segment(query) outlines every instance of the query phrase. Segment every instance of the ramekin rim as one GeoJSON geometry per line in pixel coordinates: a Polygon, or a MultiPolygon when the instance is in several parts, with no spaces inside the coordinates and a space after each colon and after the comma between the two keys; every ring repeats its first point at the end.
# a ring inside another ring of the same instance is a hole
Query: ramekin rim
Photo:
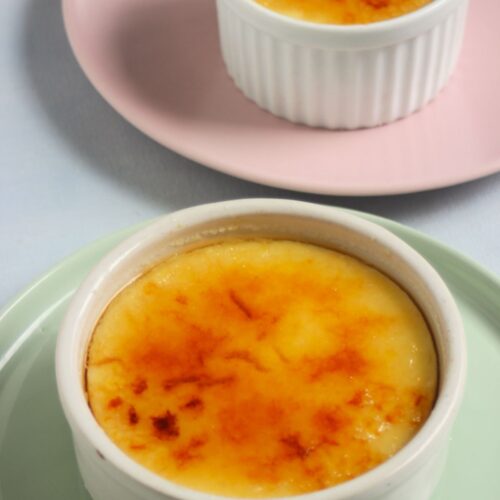
{"type": "Polygon", "coordinates": [[[435,15],[454,3],[458,3],[463,0],[430,0],[430,2],[415,10],[405,14],[384,20],[368,23],[349,24],[345,25],[325,23],[321,23],[303,20],[282,14],[265,7],[253,0],[219,0],[224,2],[229,6],[239,3],[246,6],[251,9],[263,18],[267,18],[274,21],[294,28],[305,29],[319,33],[365,35],[380,34],[392,29],[400,29],[408,26],[407,25],[420,22],[435,15]]]}
{"type": "MultiPolygon", "coordinates": [[[[441,310],[445,323],[455,331],[455,342],[450,344],[450,363],[447,380],[441,388],[434,408],[426,422],[415,436],[395,455],[373,469],[351,480],[330,488],[292,497],[298,500],[324,500],[324,495],[328,493],[328,500],[338,500],[362,493],[408,469],[415,458],[425,453],[439,433],[450,424],[456,413],[462,397],[465,383],[466,351],[465,338],[459,312],[452,296],[442,278],[422,256],[397,236],[379,225],[339,208],[294,200],[262,199],[255,198],[204,204],[167,214],[135,233],[113,249],[96,265],[75,294],[62,324],[56,345],[56,379],[60,399],[70,427],[81,434],[108,460],[120,471],[145,487],[162,494],[185,500],[213,500],[213,495],[187,488],[155,474],[133,460],[108,437],[93,416],[87,402],[81,382],[81,368],[74,363],[78,340],[85,332],[78,333],[78,326],[85,314],[93,291],[117,263],[139,248],[150,246],[158,229],[177,226],[179,217],[187,219],[186,226],[233,216],[258,214],[306,216],[314,219],[334,222],[382,239],[386,247],[393,249],[398,247],[398,255],[403,257],[409,267],[419,271],[422,282],[434,284],[430,289],[444,305],[441,310]]],[[[272,500],[290,500],[290,496],[272,500]]],[[[238,497],[222,497],[230,500],[238,497]]]]}

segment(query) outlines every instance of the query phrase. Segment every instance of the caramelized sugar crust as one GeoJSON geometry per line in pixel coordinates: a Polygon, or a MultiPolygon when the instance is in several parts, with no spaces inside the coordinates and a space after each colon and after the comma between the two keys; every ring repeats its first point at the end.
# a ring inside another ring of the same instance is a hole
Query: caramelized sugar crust
{"type": "Polygon", "coordinates": [[[112,302],[96,327],[88,353],[87,382],[89,403],[98,422],[116,444],[142,465],[180,484],[215,494],[249,497],[268,497],[304,493],[338,484],[371,469],[398,451],[419,429],[430,413],[436,393],[437,363],[431,335],[420,312],[404,291],[381,273],[355,259],[323,248],[290,241],[245,240],[226,242],[175,256],[160,264],[122,291],[112,302]]]}
{"type": "Polygon", "coordinates": [[[386,20],[412,12],[431,2],[433,0],[254,0],[263,6],[282,14],[302,20],[320,23],[333,24],[364,24],[386,20]]]}

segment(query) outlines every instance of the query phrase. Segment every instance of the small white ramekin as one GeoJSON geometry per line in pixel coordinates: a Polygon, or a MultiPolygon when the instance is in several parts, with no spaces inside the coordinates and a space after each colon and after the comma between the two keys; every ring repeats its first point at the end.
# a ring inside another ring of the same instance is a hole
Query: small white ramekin
{"type": "Polygon", "coordinates": [[[466,371],[466,350],[461,318],[450,292],[437,273],[419,254],[387,230],[356,216],[339,209],[295,201],[254,199],[225,202],[195,207],[165,216],[119,245],[97,265],[74,296],[61,328],[56,348],[56,377],[61,402],[72,431],[79,467],[86,487],[95,500],[213,500],[215,496],[182,487],[156,475],[132,460],[111,441],[97,423],[87,403],[84,381],[87,348],[96,323],[109,302],[121,289],[156,263],[179,251],[212,243],[225,238],[262,237],[298,240],[336,249],[359,258],[385,273],[406,289],[422,310],[433,332],[438,358],[440,374],[437,400],[429,418],[414,438],[394,456],[369,472],[338,486],[292,498],[299,500],[427,500],[436,484],[444,464],[451,428],[461,401],[466,371]]]}
{"type": "Polygon", "coordinates": [[[394,19],[363,25],[327,25],[297,20],[274,12],[251,0],[217,0],[218,21],[222,53],[229,74],[245,95],[261,107],[278,116],[297,123],[334,129],[354,129],[385,124],[406,116],[419,109],[432,100],[446,84],[456,64],[462,43],[468,0],[436,0],[413,12],[394,19]]]}

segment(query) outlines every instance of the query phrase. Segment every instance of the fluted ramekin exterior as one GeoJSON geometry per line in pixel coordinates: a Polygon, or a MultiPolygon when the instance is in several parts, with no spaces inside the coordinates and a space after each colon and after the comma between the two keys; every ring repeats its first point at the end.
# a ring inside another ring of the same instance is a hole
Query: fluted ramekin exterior
{"type": "MultiPolygon", "coordinates": [[[[273,32],[272,26],[262,23],[239,10],[238,6],[252,0],[217,0],[220,40],[223,57],[229,74],[244,94],[262,108],[278,116],[297,123],[333,129],[354,129],[385,124],[407,116],[430,102],[447,83],[455,67],[462,44],[468,0],[434,0],[450,3],[450,8],[424,23],[416,16],[415,27],[405,21],[410,29],[394,31],[396,20],[386,23],[376,23],[393,31],[393,36],[383,37],[383,29],[374,35],[364,27],[332,27],[332,32],[337,28],[345,39],[329,39],[325,27],[320,35],[307,40],[307,24],[313,36],[316,28],[312,23],[290,23],[286,32],[273,32]],[[295,38],[294,30],[298,25],[300,29],[295,38]]],[[[282,16],[270,13],[276,19],[282,16]]]]}

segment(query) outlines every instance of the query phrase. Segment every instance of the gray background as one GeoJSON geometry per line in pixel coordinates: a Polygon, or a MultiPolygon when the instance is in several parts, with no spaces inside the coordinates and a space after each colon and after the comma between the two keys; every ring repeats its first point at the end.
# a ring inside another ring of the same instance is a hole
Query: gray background
{"type": "Polygon", "coordinates": [[[385,216],[420,230],[466,254],[496,273],[500,275],[500,174],[464,185],[425,193],[389,197],[359,198],[307,195],[261,186],[229,177],[192,162],[158,145],[133,128],[105,103],[91,86],[76,63],[68,45],[63,28],[59,0],[2,0],[0,18],[0,306],[12,298],[42,273],[65,257],[92,241],[118,229],[173,210],[201,203],[244,197],[288,197],[353,208],[385,216]]]}

